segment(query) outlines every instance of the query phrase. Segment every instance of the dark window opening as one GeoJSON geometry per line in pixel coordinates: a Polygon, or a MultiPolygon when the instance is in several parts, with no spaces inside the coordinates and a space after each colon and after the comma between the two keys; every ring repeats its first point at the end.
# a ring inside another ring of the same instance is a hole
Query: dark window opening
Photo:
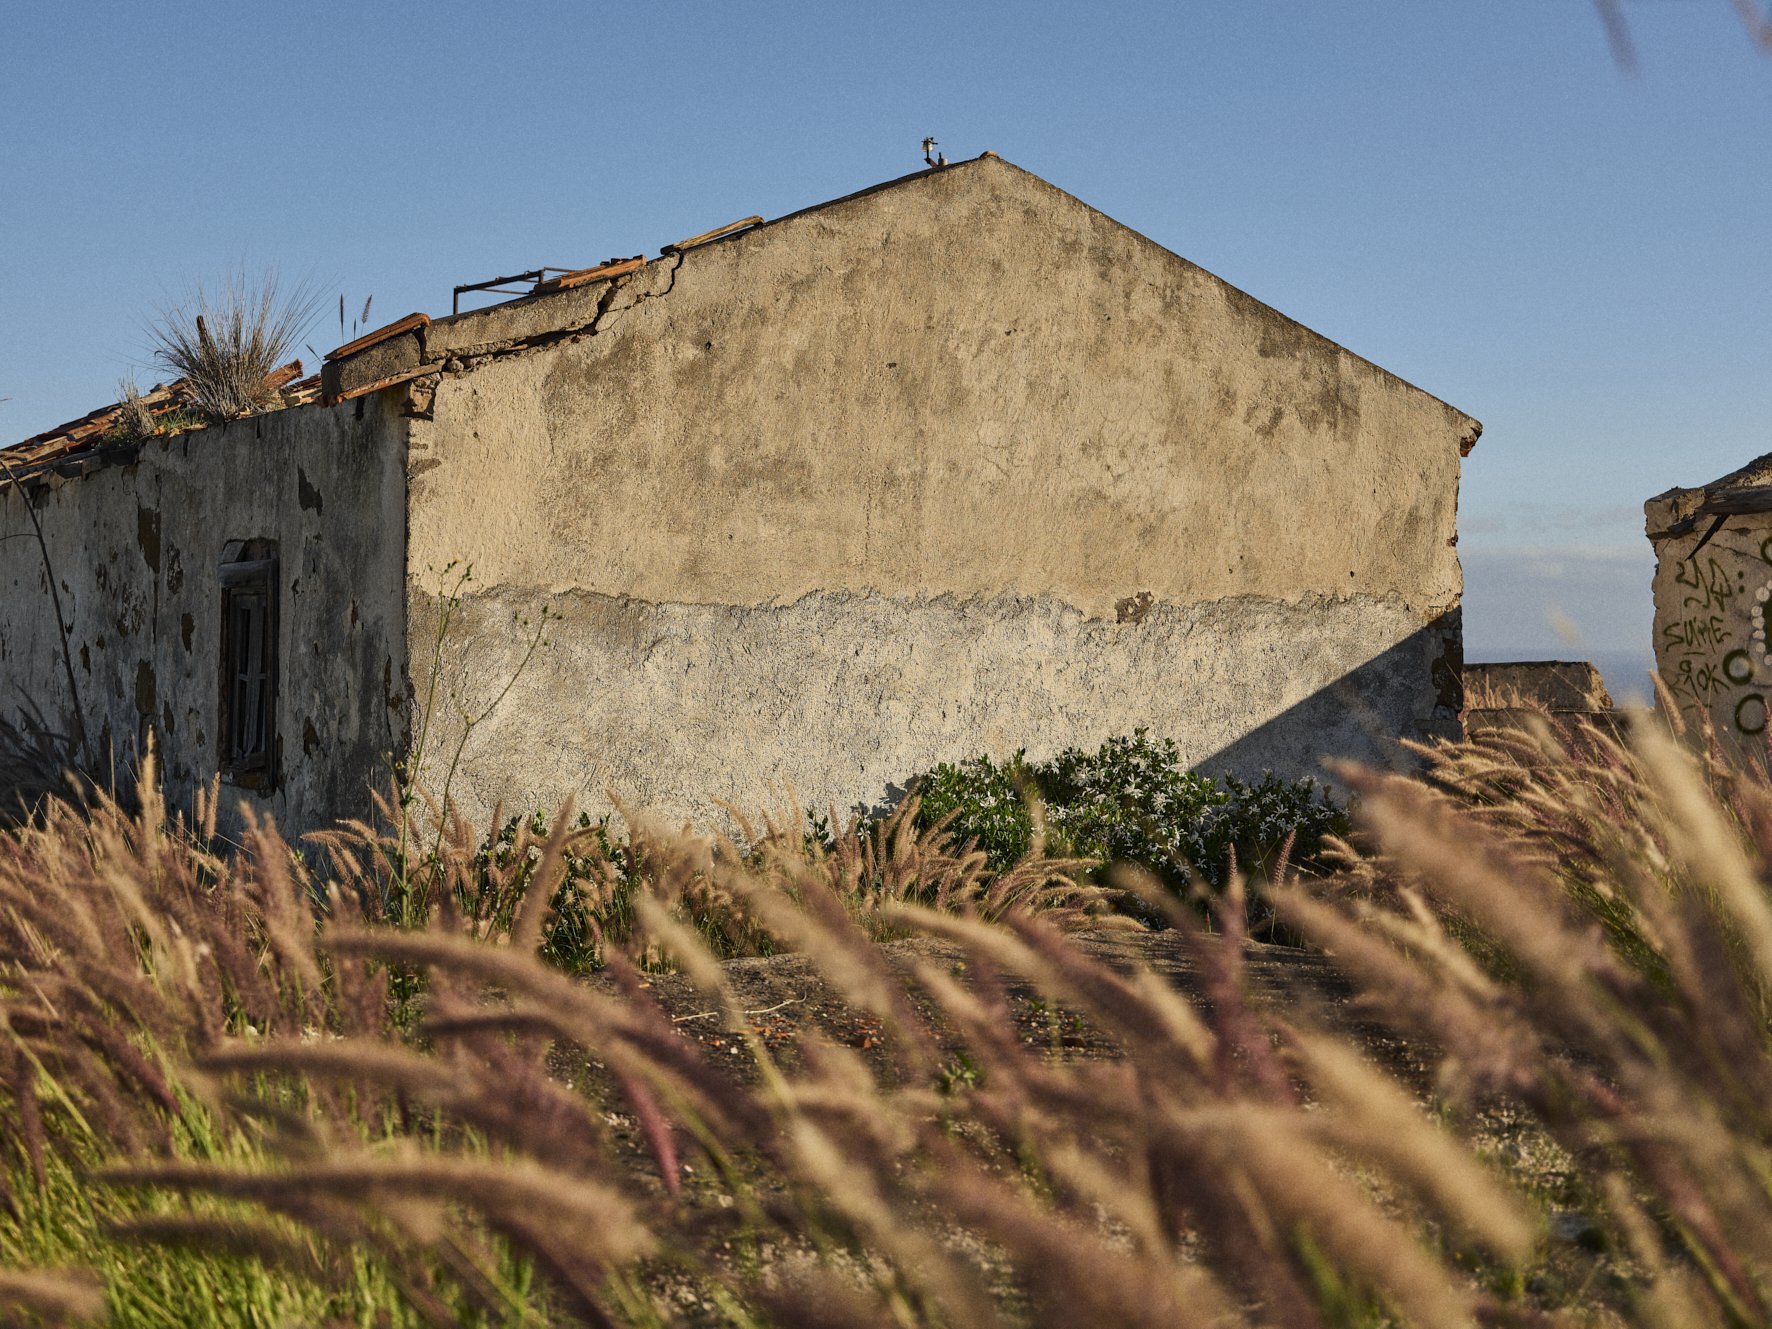
{"type": "Polygon", "coordinates": [[[222,777],[240,786],[268,793],[275,785],[277,749],[276,724],[278,673],[278,563],[275,543],[266,539],[229,543],[218,573],[221,588],[219,760],[222,777]]]}

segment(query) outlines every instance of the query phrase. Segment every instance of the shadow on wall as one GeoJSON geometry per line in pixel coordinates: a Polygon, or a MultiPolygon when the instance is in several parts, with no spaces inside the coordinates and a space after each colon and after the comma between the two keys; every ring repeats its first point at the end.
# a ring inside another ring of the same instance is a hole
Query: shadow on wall
{"type": "Polygon", "coordinates": [[[0,826],[30,817],[46,798],[79,804],[99,785],[91,772],[85,769],[87,761],[73,735],[76,727],[71,722],[55,723],[48,718],[33,700],[21,693],[11,713],[0,712],[0,826]]]}
{"type": "Polygon", "coordinates": [[[1402,737],[1425,741],[1438,737],[1456,739],[1461,733],[1459,716],[1463,701],[1462,670],[1462,631],[1459,611],[1455,609],[1196,764],[1195,771],[1251,779],[1270,769],[1287,776],[1307,775],[1338,784],[1324,766],[1325,759],[1349,759],[1391,769],[1414,769],[1420,760],[1400,745],[1402,737]]]}
{"type": "MultiPolygon", "coordinates": [[[[1459,611],[1455,609],[1271,718],[1232,743],[1190,765],[1194,771],[1213,776],[1233,775],[1251,783],[1270,770],[1289,780],[1307,775],[1337,790],[1342,785],[1324,763],[1335,760],[1351,760],[1375,767],[1402,771],[1418,769],[1421,759],[1400,745],[1403,738],[1426,742],[1437,738],[1456,739],[1462,736],[1462,629],[1459,611]]],[[[883,817],[907,795],[907,785],[891,782],[876,805],[861,810],[883,817]]],[[[1189,686],[1189,680],[1181,677],[1176,686],[1189,686]]],[[[1155,737],[1168,736],[1153,727],[1155,737]]]]}

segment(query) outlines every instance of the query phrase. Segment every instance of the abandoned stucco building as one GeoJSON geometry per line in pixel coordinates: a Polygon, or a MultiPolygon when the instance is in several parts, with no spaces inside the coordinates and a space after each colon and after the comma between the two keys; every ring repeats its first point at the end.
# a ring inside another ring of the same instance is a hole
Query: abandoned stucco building
{"type": "Polygon", "coordinates": [[[1656,552],[1654,639],[1657,671],[1669,693],[1689,720],[1708,715],[1718,735],[1761,753],[1765,750],[1769,700],[1772,696],[1772,654],[1768,648],[1768,615],[1772,600],[1772,457],[1771,453],[1702,487],[1670,490],[1645,503],[1646,531],[1656,552]]]}
{"type": "Polygon", "coordinates": [[[875,803],[917,770],[979,750],[1047,752],[1148,726],[1205,770],[1317,772],[1324,753],[1383,758],[1398,737],[1453,732],[1459,705],[1461,571],[1455,547],[1459,470],[1478,423],[990,153],[771,221],[750,220],[660,253],[546,280],[520,299],[432,321],[416,315],[332,354],[321,384],[295,384],[282,411],[120,448],[98,445],[99,415],[4,453],[22,473],[0,498],[0,672],[52,715],[73,705],[42,557],[25,506],[43,523],[88,730],[126,749],[154,731],[175,798],[217,773],[295,832],[363,811],[365,786],[411,755],[433,787],[461,749],[452,792],[468,813],[619,799],[673,816],[706,816],[716,801],[777,806],[789,782],[803,804],[875,803]]]}

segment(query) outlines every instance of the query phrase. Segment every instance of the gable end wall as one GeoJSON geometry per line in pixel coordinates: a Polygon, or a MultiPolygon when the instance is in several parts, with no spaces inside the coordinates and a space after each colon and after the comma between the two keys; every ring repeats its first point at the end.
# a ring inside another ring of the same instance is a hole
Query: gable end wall
{"type": "Polygon", "coordinates": [[[433,785],[463,737],[452,715],[479,713],[453,789],[471,812],[622,800],[674,817],[779,803],[789,783],[801,804],[875,804],[932,762],[1026,746],[1035,756],[1147,726],[1203,768],[1317,774],[1323,753],[1391,760],[1396,737],[1453,732],[1459,701],[1461,575],[1454,546],[1460,445],[1475,438],[1475,422],[1011,165],[988,159],[917,178],[652,263],[614,286],[573,293],[601,310],[594,322],[547,347],[478,360],[440,379],[430,418],[412,423],[409,595],[414,661],[439,660],[451,699],[427,755],[433,785]],[[556,617],[533,656],[526,628],[545,610],[556,617]],[[457,597],[442,568],[473,566],[457,597]]]}

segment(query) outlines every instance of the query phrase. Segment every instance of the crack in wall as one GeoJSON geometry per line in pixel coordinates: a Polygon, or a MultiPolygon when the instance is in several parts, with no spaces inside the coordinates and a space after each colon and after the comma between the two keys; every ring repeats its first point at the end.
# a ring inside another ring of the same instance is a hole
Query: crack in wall
{"type": "Polygon", "coordinates": [[[666,297],[672,293],[685,256],[679,252],[667,256],[672,260],[667,270],[668,280],[663,290],[634,292],[631,302],[617,307],[617,298],[633,286],[634,274],[618,277],[607,284],[588,320],[506,341],[488,343],[468,354],[452,354],[440,360],[425,362],[416,373],[430,368],[454,376],[468,372],[482,364],[528,354],[561,344],[599,335],[610,317],[628,312],[649,301],[666,297]]]}

